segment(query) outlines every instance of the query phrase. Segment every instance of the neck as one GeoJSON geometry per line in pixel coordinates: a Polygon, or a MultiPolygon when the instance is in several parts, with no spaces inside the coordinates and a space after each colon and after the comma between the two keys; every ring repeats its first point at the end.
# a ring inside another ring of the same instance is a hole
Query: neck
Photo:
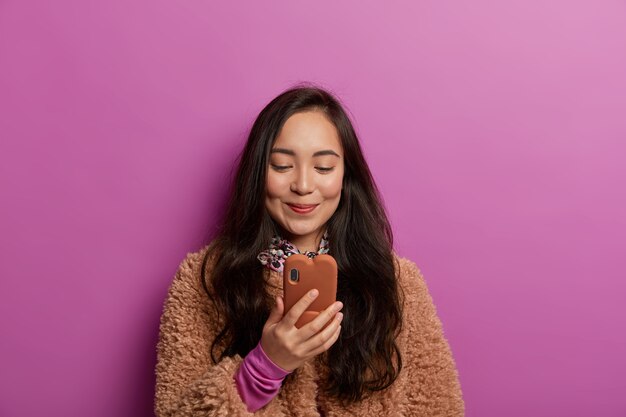
{"type": "Polygon", "coordinates": [[[323,230],[318,231],[318,232],[303,236],[293,235],[288,234],[284,237],[287,239],[302,253],[307,252],[305,251],[317,252],[323,235],[323,230]]]}

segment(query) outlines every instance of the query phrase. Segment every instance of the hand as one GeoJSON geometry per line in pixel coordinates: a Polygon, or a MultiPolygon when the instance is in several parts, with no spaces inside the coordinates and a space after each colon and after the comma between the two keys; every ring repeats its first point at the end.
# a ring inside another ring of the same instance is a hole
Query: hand
{"type": "Polygon", "coordinates": [[[319,314],[314,320],[298,329],[295,324],[299,318],[318,295],[318,290],[312,290],[306,294],[283,316],[284,304],[281,296],[276,297],[276,303],[269,317],[264,326],[261,341],[261,346],[268,357],[278,366],[288,371],[292,371],[311,358],[326,351],[335,343],[339,336],[341,328],[340,323],[344,314],[339,312],[343,306],[342,302],[337,301],[319,314]],[[325,324],[332,319],[331,323],[324,328],[325,324]]]}

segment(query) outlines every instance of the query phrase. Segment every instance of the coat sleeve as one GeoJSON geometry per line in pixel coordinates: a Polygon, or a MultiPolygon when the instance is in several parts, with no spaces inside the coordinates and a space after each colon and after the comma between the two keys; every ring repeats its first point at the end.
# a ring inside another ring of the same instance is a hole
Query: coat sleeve
{"type": "Polygon", "coordinates": [[[202,286],[200,275],[204,251],[188,254],[180,265],[170,286],[161,317],[157,350],[155,406],[156,417],[245,416],[259,415],[266,416],[283,414],[277,411],[278,405],[273,401],[255,414],[248,412],[238,393],[233,376],[243,360],[239,355],[225,358],[216,364],[212,362],[210,355],[210,347],[218,328],[215,311],[202,286]]]}
{"type": "Polygon", "coordinates": [[[444,335],[442,325],[424,279],[419,269],[411,260],[401,259],[401,281],[405,298],[404,311],[405,321],[402,332],[405,333],[404,344],[403,368],[407,375],[408,416],[419,416],[463,417],[465,410],[457,369],[450,347],[444,335]]]}

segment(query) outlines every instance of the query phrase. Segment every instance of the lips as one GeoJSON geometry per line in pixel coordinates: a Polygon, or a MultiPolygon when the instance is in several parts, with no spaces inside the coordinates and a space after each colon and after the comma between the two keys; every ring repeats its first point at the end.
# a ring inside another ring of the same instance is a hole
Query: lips
{"type": "Polygon", "coordinates": [[[295,204],[287,203],[288,206],[295,212],[299,214],[306,214],[311,212],[319,205],[317,204],[307,204],[309,205],[301,204],[295,204]]]}

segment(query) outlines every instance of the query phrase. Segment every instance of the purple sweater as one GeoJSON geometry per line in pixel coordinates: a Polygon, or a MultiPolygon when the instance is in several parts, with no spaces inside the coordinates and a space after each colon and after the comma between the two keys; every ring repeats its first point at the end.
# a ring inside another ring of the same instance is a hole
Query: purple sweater
{"type": "Polygon", "coordinates": [[[255,348],[247,354],[241,365],[237,370],[234,377],[239,394],[243,401],[246,405],[249,412],[255,412],[269,402],[278,392],[281,386],[283,380],[290,372],[283,369],[273,363],[263,350],[260,341],[255,348]]]}

